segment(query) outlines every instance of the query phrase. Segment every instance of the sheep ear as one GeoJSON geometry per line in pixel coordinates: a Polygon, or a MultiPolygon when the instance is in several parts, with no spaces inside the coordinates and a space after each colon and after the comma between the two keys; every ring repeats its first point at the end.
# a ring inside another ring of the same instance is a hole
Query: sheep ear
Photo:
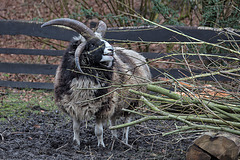
{"type": "Polygon", "coordinates": [[[96,31],[95,33],[96,37],[101,38],[99,39],[103,38],[107,29],[107,25],[102,21],[100,21],[96,31]]]}

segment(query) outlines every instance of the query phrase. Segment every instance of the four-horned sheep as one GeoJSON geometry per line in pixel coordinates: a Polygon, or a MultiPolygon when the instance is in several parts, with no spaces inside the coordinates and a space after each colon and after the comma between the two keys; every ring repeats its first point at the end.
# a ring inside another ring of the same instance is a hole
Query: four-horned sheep
{"type": "MultiPolygon", "coordinates": [[[[42,27],[54,25],[61,25],[69,27],[79,33],[79,37],[74,37],[71,42],[64,55],[60,64],[57,69],[55,79],[54,85],[55,101],[59,108],[66,113],[72,118],[73,122],[74,141],[80,146],[80,120],[87,120],[95,115],[96,119],[95,132],[98,140],[98,146],[101,145],[105,147],[103,140],[103,123],[109,120],[111,125],[115,125],[116,118],[125,117],[126,122],[130,122],[131,118],[130,114],[122,111],[123,108],[132,109],[139,105],[138,97],[129,93],[128,88],[120,87],[123,85],[127,85],[151,82],[151,76],[149,68],[144,57],[138,53],[134,51],[118,47],[114,47],[103,39],[107,28],[106,24],[101,20],[95,32],[93,31],[84,24],[76,20],[65,18],[57,19],[51,20],[43,24],[42,27]]],[[[128,143],[128,137],[129,127],[124,128],[124,134],[123,138],[125,143],[128,143]]],[[[145,91],[145,88],[135,85],[134,89],[145,91]]],[[[113,129],[112,133],[116,138],[117,134],[113,129]]]]}

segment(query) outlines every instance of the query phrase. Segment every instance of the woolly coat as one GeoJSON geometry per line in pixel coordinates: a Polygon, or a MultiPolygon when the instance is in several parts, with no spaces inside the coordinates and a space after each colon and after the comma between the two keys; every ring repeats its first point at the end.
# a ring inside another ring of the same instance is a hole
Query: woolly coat
{"type": "MultiPolygon", "coordinates": [[[[114,87],[114,85],[131,84],[150,82],[151,76],[149,68],[144,57],[137,52],[118,47],[115,48],[114,59],[114,63],[112,68],[108,69],[103,68],[99,69],[89,66],[85,67],[83,61],[84,57],[80,57],[81,65],[85,74],[76,72],[74,57],[74,53],[79,43],[77,41],[72,43],[63,57],[62,61],[58,68],[56,73],[54,90],[56,103],[60,109],[78,120],[86,120],[95,115],[98,118],[103,119],[107,119],[113,116],[119,116],[124,113],[120,109],[134,107],[138,105],[137,96],[131,95],[128,91],[129,88],[114,87]]],[[[135,89],[144,91],[145,87],[133,87],[135,89]]]]}

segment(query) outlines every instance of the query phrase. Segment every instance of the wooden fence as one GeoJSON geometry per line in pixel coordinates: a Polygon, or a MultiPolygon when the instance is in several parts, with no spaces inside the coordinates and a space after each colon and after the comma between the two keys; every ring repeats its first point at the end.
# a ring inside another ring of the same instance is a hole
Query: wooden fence
{"type": "MultiPolygon", "coordinates": [[[[117,43],[123,41],[133,41],[166,42],[194,42],[194,40],[191,40],[179,34],[163,29],[159,27],[139,27],[135,28],[116,28],[108,29],[105,38],[110,40],[111,43],[117,43]]],[[[21,21],[7,20],[0,20],[0,35],[10,35],[12,36],[23,35],[53,39],[65,41],[70,41],[73,36],[77,36],[76,32],[64,28],[52,26],[51,27],[41,28],[41,23],[21,21]]],[[[37,64],[15,63],[10,63],[0,62],[0,72],[5,73],[16,73],[33,74],[54,75],[57,67],[56,65],[46,64],[37,64]]],[[[180,32],[196,38],[203,41],[213,43],[218,43],[219,39],[224,40],[228,40],[228,36],[224,35],[224,30],[221,30],[209,28],[187,27],[176,27],[170,26],[170,28],[176,30],[180,32]]],[[[55,56],[59,56],[63,55],[64,50],[44,50],[36,49],[4,48],[0,48],[0,56],[4,56],[4,54],[27,55],[36,55],[55,56]]],[[[53,89],[53,83],[27,82],[20,82],[8,81],[0,80],[0,86],[10,87],[25,88],[48,89],[53,89]]],[[[188,70],[180,69],[168,69],[167,72],[175,78],[185,77],[191,75],[188,70]]],[[[165,54],[153,53],[142,53],[147,59],[159,58],[167,55],[165,54]]],[[[158,69],[151,69],[153,77],[161,76],[165,77],[162,73],[166,72],[166,70],[160,68],[158,69]]],[[[228,80],[225,77],[217,75],[214,79],[223,80],[228,80]]],[[[203,71],[199,70],[193,70],[193,74],[197,75],[198,74],[203,73],[203,71]]],[[[199,59],[198,55],[193,55],[188,57],[188,59],[199,59]]],[[[240,41],[240,37],[238,36],[232,35],[234,39],[238,42],[240,41]]],[[[181,56],[171,56],[167,58],[181,58],[181,56]]],[[[212,77],[206,77],[202,80],[212,80],[212,77]]],[[[237,34],[240,34],[238,31],[237,34]]]]}

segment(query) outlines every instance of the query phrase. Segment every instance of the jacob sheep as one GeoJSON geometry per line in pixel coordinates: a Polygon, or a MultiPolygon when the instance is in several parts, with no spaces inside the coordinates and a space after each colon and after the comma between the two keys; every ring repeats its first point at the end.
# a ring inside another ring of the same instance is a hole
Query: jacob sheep
{"type": "MultiPolygon", "coordinates": [[[[95,134],[98,140],[98,146],[101,145],[105,147],[103,140],[103,123],[110,119],[110,125],[115,125],[115,121],[117,117],[124,116],[127,122],[131,120],[130,116],[122,111],[122,108],[126,108],[130,109],[138,105],[137,96],[130,94],[127,89],[110,87],[113,85],[146,83],[151,81],[151,74],[145,58],[138,53],[134,51],[118,47],[112,47],[107,41],[102,40],[107,28],[104,22],[100,21],[97,29],[95,32],[82,23],[76,20],[65,18],[51,20],[43,24],[42,27],[54,25],[61,25],[69,27],[79,33],[79,37],[74,37],[64,55],[60,64],[57,69],[54,84],[55,102],[61,110],[67,113],[73,120],[74,141],[80,146],[80,141],[79,137],[80,133],[80,120],[88,120],[91,116],[96,116],[95,134]]],[[[129,129],[128,127],[124,129],[124,142],[128,144],[128,133],[129,129]]],[[[140,86],[134,88],[136,89],[144,91],[144,87],[139,87],[140,86]]],[[[113,136],[117,136],[116,131],[112,131],[113,136]]]]}

